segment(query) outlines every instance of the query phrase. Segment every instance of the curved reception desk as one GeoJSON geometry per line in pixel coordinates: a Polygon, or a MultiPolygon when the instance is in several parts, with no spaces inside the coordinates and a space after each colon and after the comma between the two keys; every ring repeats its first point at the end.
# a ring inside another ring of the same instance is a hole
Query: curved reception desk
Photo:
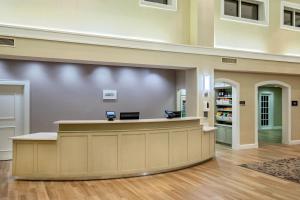
{"type": "Polygon", "coordinates": [[[79,180],[100,179],[117,178],[161,173],[188,167],[201,163],[214,157],[215,153],[215,138],[214,129],[205,130],[200,123],[200,118],[189,117],[191,118],[167,119],[160,119],[109,121],[61,121],[55,122],[58,126],[58,133],[41,133],[25,135],[12,138],[13,140],[13,176],[19,179],[38,180],[79,180]]]}

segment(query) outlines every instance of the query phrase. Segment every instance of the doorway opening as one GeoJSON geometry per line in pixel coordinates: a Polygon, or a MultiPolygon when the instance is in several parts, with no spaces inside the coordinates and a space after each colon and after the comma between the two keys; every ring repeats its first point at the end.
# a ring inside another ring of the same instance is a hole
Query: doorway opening
{"type": "Polygon", "coordinates": [[[216,132],[216,146],[217,150],[234,149],[240,149],[239,124],[239,84],[231,80],[223,79],[217,79],[215,82],[215,126],[218,128],[216,132]]]}
{"type": "Polygon", "coordinates": [[[260,147],[265,145],[276,144],[289,144],[291,131],[290,130],[290,112],[291,87],[287,84],[279,81],[266,81],[268,82],[263,82],[256,85],[256,121],[255,119],[256,127],[256,144],[260,147]]]}

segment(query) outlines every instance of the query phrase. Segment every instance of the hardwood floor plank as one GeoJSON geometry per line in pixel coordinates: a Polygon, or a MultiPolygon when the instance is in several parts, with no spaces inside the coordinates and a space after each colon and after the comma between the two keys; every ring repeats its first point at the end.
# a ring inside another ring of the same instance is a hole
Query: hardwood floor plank
{"type": "Polygon", "coordinates": [[[244,168],[239,166],[240,164],[292,157],[300,156],[300,145],[291,146],[283,145],[268,145],[258,149],[242,150],[238,151],[228,150],[217,151],[216,158],[206,163],[191,168],[169,173],[161,174],[152,176],[122,179],[91,181],[15,181],[11,175],[11,161],[0,161],[0,200],[171,200],[175,199],[182,200],[237,200],[288,200],[299,199],[300,195],[300,185],[296,183],[244,168]]]}

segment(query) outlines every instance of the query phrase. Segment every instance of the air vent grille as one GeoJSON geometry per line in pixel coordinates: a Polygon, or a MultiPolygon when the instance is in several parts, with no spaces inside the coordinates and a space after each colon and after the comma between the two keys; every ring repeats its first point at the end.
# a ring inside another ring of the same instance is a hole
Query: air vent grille
{"type": "Polygon", "coordinates": [[[235,58],[222,58],[222,63],[236,64],[237,63],[237,59],[235,58]]]}
{"type": "Polygon", "coordinates": [[[0,46],[10,46],[14,47],[15,45],[15,40],[11,38],[8,38],[0,37],[0,46]]]}

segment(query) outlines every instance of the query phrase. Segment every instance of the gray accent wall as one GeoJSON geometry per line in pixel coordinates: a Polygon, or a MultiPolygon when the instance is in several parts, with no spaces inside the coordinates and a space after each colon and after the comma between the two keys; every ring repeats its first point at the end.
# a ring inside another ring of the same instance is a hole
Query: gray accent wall
{"type": "Polygon", "coordinates": [[[89,65],[27,61],[4,60],[0,60],[0,79],[19,80],[29,80],[31,89],[30,94],[30,120],[31,132],[52,131],[57,131],[57,127],[52,122],[59,120],[92,120],[105,119],[105,111],[116,111],[119,117],[119,112],[124,112],[139,111],[141,114],[141,118],[157,118],[164,117],[164,109],[175,110],[176,96],[176,70],[160,69],[121,67],[116,67],[89,65]],[[102,101],[102,89],[116,89],[118,93],[118,99],[115,101],[102,101]]]}

